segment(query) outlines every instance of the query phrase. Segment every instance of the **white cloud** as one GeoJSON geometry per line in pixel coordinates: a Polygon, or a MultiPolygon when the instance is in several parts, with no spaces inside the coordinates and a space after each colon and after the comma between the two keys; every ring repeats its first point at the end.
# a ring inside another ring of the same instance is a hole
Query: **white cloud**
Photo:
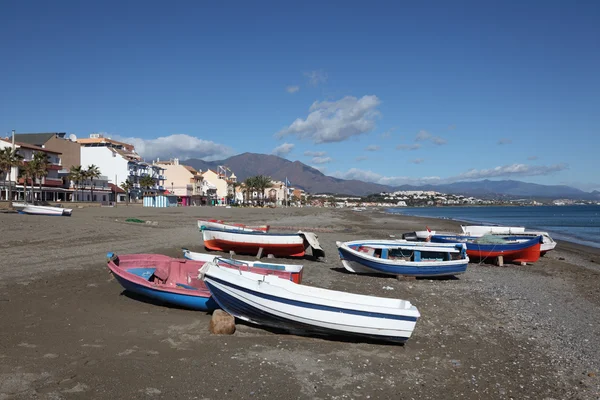
{"type": "Polygon", "coordinates": [[[309,114],[306,119],[298,118],[288,127],[277,133],[276,137],[280,138],[289,135],[295,135],[300,138],[309,139],[316,143],[341,142],[351,137],[371,132],[375,127],[375,120],[380,114],[377,108],[381,102],[375,95],[368,95],[358,99],[349,95],[337,101],[314,102],[309,109],[309,114]]]}
{"type": "Polygon", "coordinates": [[[414,159],[410,161],[411,163],[416,164],[420,164],[424,162],[425,160],[421,158],[417,158],[419,159],[414,159]]]}
{"type": "Polygon", "coordinates": [[[385,132],[379,135],[381,139],[386,139],[390,138],[393,132],[397,129],[396,127],[392,127],[385,132]]]}
{"type": "Polygon", "coordinates": [[[534,161],[532,160],[536,160],[539,158],[536,156],[531,156],[527,157],[527,160],[534,161]]]}
{"type": "Polygon", "coordinates": [[[358,162],[363,161],[368,159],[368,157],[366,156],[359,156],[354,159],[358,162]]]}
{"type": "MultiPolygon", "coordinates": [[[[490,178],[496,178],[522,176],[530,176],[549,175],[568,168],[568,164],[559,164],[547,166],[535,166],[520,164],[513,164],[511,165],[499,166],[494,168],[477,170],[473,169],[457,175],[446,178],[442,178],[438,176],[422,177],[392,176],[384,176],[369,170],[364,170],[352,168],[345,172],[336,171],[330,175],[335,177],[345,179],[353,179],[393,186],[397,186],[405,184],[417,185],[450,183],[460,181],[474,180],[490,178]]],[[[419,159],[413,161],[421,160],[419,159]]]]}
{"type": "Polygon", "coordinates": [[[315,157],[321,157],[326,155],[327,153],[324,151],[305,151],[304,154],[304,156],[315,157]]]}
{"type": "Polygon", "coordinates": [[[316,86],[327,81],[328,77],[327,73],[326,73],[322,70],[312,70],[314,71],[305,72],[304,75],[308,80],[311,85],[316,86]]]}
{"type": "Polygon", "coordinates": [[[418,132],[415,139],[417,141],[425,141],[429,140],[432,136],[430,133],[424,130],[422,130],[418,132]]]}
{"type": "Polygon", "coordinates": [[[396,146],[396,149],[399,150],[416,150],[420,148],[421,146],[421,145],[417,143],[415,144],[410,145],[404,144],[400,144],[396,146]]]}
{"type": "Polygon", "coordinates": [[[447,141],[441,137],[435,136],[431,138],[431,140],[434,144],[438,145],[442,145],[447,144],[447,141]]]}
{"type": "Polygon", "coordinates": [[[378,151],[380,150],[380,146],[376,145],[371,145],[367,146],[365,150],[368,151],[375,152],[373,151],[378,151]]]}
{"type": "Polygon", "coordinates": [[[499,145],[503,145],[512,143],[512,140],[508,138],[502,138],[498,140],[497,144],[499,145]]]}
{"type": "Polygon", "coordinates": [[[134,145],[137,152],[148,161],[157,158],[179,158],[183,159],[194,158],[200,158],[206,160],[216,160],[229,157],[234,151],[228,146],[210,141],[201,139],[185,134],[175,134],[167,136],[151,139],[146,139],[134,137],[124,137],[117,135],[112,136],[113,139],[134,145]]]}
{"type": "Polygon", "coordinates": [[[285,156],[291,152],[295,146],[294,144],[288,143],[283,143],[272,150],[271,154],[276,155],[281,157],[285,156]]]}
{"type": "Polygon", "coordinates": [[[298,86],[288,86],[287,88],[286,86],[286,91],[291,94],[293,94],[299,91],[300,89],[300,87],[298,86]]]}
{"type": "Polygon", "coordinates": [[[567,169],[568,165],[564,163],[545,166],[536,166],[524,164],[511,164],[488,169],[471,169],[451,179],[455,180],[474,180],[488,178],[503,177],[526,176],[530,176],[549,175],[553,173],[567,169]]]}
{"type": "Polygon", "coordinates": [[[330,157],[315,157],[311,160],[313,164],[317,164],[317,165],[329,163],[333,161],[334,160],[330,157]]]}

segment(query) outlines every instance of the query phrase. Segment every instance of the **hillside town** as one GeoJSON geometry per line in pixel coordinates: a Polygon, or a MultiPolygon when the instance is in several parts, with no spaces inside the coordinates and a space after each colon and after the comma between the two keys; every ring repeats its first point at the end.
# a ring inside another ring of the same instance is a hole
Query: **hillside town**
{"type": "Polygon", "coordinates": [[[299,205],[307,199],[304,190],[292,187],[289,182],[283,182],[262,176],[250,177],[239,183],[236,174],[226,166],[220,166],[215,170],[200,171],[181,163],[179,159],[145,161],[136,151],[133,145],[115,140],[98,133],[90,134],[88,138],[81,138],[61,132],[51,133],[13,133],[11,138],[0,138],[0,200],[55,202],[93,202],[108,205],[133,202],[150,207],[192,206],[211,205],[259,205],[266,206],[299,205]]]}

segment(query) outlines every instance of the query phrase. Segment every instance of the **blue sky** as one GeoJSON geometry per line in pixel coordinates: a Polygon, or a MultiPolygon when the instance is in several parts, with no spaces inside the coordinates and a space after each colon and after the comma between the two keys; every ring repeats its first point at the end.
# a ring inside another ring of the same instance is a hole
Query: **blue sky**
{"type": "Polygon", "coordinates": [[[0,5],[0,133],[62,131],[84,137],[95,131],[132,141],[145,158],[192,157],[216,159],[243,152],[273,153],[320,168],[326,174],[392,184],[451,181],[483,178],[514,179],[547,184],[568,184],[587,190],[600,189],[600,73],[600,3],[591,1],[463,2],[361,2],[341,1],[288,3],[284,2],[110,1],[4,1],[0,5]]]}

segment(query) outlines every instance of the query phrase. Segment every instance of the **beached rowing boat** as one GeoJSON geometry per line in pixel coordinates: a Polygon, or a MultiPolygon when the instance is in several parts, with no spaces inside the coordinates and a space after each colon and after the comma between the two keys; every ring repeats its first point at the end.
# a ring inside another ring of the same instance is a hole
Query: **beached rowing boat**
{"type": "Polygon", "coordinates": [[[360,295],[301,285],[268,276],[263,276],[248,272],[239,273],[231,269],[224,268],[213,262],[208,262],[202,267],[200,275],[215,300],[222,309],[239,319],[255,324],[283,329],[292,333],[324,335],[330,337],[341,336],[397,342],[404,342],[410,338],[420,314],[416,307],[406,300],[360,295]]]}
{"type": "Polygon", "coordinates": [[[526,238],[531,238],[537,236],[542,236],[542,243],[540,247],[541,255],[543,255],[549,251],[553,250],[557,244],[547,232],[526,230],[525,227],[492,226],[480,225],[472,225],[468,226],[461,226],[464,235],[480,237],[488,234],[510,236],[526,238]]]}
{"type": "Polygon", "coordinates": [[[198,227],[200,230],[204,227],[209,228],[225,230],[234,230],[245,231],[249,232],[256,231],[269,232],[269,225],[254,226],[250,226],[242,224],[236,223],[230,223],[219,220],[212,219],[210,220],[198,220],[198,227]]]}
{"type": "Polygon", "coordinates": [[[466,253],[466,246],[462,243],[428,243],[393,240],[359,240],[348,242],[336,242],[340,257],[346,270],[356,273],[378,273],[382,274],[425,277],[454,275],[461,274],[466,271],[469,259],[466,253]]]}
{"type": "Polygon", "coordinates": [[[433,235],[430,242],[437,243],[466,243],[467,248],[466,251],[470,259],[475,260],[484,260],[502,256],[505,261],[524,262],[534,262],[538,260],[540,256],[540,249],[542,241],[542,237],[538,236],[531,238],[522,238],[511,236],[501,237],[503,236],[489,235],[479,237],[460,235],[433,235]]]}

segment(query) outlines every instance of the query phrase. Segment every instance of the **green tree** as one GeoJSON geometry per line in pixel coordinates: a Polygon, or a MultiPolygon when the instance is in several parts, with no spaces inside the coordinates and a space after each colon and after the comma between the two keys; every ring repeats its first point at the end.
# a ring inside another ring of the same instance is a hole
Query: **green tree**
{"type": "Polygon", "coordinates": [[[246,193],[246,202],[250,204],[250,196],[252,192],[256,189],[256,177],[250,177],[246,178],[243,184],[244,185],[244,189],[246,193]]]}
{"type": "Polygon", "coordinates": [[[32,161],[35,165],[35,178],[39,180],[39,184],[40,200],[42,200],[42,182],[44,178],[48,175],[48,167],[50,163],[49,158],[47,154],[43,152],[35,152],[32,161]]]}
{"type": "Polygon", "coordinates": [[[76,166],[71,166],[69,173],[69,179],[75,183],[75,195],[76,199],[74,199],[79,201],[77,192],[79,188],[81,183],[85,178],[85,172],[80,165],[76,166]]]}
{"type": "Polygon", "coordinates": [[[24,191],[24,196],[25,202],[27,202],[26,198],[27,192],[28,182],[31,178],[31,189],[30,198],[33,203],[33,195],[34,183],[33,179],[35,178],[37,171],[37,166],[34,160],[33,160],[24,164],[20,169],[20,175],[23,179],[24,191]]]}
{"type": "MultiPolygon", "coordinates": [[[[128,206],[129,202],[130,190],[132,189],[133,185],[129,179],[128,179],[121,183],[120,187],[126,192],[126,203],[128,206]]],[[[116,194],[116,190],[115,193],[115,202],[117,201],[116,194]]]]}
{"type": "Polygon", "coordinates": [[[139,182],[141,188],[149,189],[154,187],[155,185],[155,181],[152,177],[148,176],[145,176],[141,177],[139,182]]]}
{"type": "Polygon", "coordinates": [[[272,185],[272,181],[270,177],[262,175],[259,175],[255,177],[255,187],[259,192],[259,196],[261,205],[264,205],[264,193],[266,189],[271,187],[272,185]]]}
{"type": "Polygon", "coordinates": [[[84,173],[85,177],[85,178],[90,179],[90,185],[91,196],[90,198],[92,202],[93,200],[93,189],[94,179],[96,179],[100,178],[101,174],[100,170],[99,169],[96,165],[93,164],[88,166],[84,173]]]}
{"type": "Polygon", "coordinates": [[[5,186],[7,181],[9,186],[9,195],[8,199],[9,203],[9,207],[12,208],[12,168],[21,166],[23,158],[20,154],[18,154],[16,149],[13,149],[9,147],[0,150],[0,170],[4,172],[4,176],[5,186]]]}

